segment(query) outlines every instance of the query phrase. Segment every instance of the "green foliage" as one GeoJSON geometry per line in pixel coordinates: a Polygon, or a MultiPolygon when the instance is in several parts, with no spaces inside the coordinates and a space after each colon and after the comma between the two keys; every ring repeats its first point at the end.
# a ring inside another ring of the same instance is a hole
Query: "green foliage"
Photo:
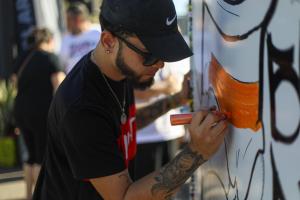
{"type": "Polygon", "coordinates": [[[14,101],[17,91],[15,86],[14,85],[11,81],[4,80],[0,80],[0,136],[6,135],[9,130],[8,130],[13,123],[14,125],[13,118],[13,113],[12,113],[14,101]]]}
{"type": "Polygon", "coordinates": [[[17,151],[16,146],[15,139],[11,137],[0,137],[0,168],[5,168],[14,167],[17,163],[17,151]]]}

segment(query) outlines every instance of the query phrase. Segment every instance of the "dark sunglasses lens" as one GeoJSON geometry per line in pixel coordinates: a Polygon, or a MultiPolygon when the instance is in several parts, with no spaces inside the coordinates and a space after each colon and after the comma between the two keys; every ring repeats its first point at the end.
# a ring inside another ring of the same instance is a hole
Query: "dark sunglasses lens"
{"type": "Polygon", "coordinates": [[[144,61],[143,64],[145,66],[151,66],[155,64],[159,61],[159,59],[152,56],[146,56],[144,61]]]}

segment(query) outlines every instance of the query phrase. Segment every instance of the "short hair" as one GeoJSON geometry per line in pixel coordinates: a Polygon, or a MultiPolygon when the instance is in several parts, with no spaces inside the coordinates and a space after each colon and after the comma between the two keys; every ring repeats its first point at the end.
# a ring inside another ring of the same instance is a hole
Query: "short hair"
{"type": "Polygon", "coordinates": [[[27,39],[27,43],[30,49],[31,48],[35,48],[39,46],[41,44],[45,42],[49,42],[53,37],[53,33],[47,28],[33,28],[33,29],[29,35],[27,39]]]}
{"type": "Polygon", "coordinates": [[[85,19],[88,19],[89,17],[89,12],[87,7],[84,3],[78,2],[74,2],[76,3],[71,3],[67,10],[67,14],[68,13],[74,16],[81,16],[85,19]]]}

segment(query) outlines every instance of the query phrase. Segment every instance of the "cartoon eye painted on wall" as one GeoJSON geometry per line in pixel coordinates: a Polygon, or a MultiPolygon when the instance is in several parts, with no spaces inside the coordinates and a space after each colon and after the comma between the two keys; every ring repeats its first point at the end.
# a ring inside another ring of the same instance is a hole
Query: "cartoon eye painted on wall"
{"type": "Polygon", "coordinates": [[[219,31],[224,35],[235,36],[241,39],[245,38],[254,31],[258,30],[268,17],[270,12],[272,12],[275,6],[272,0],[213,0],[203,2],[208,14],[219,31]]]}
{"type": "Polygon", "coordinates": [[[242,3],[246,0],[222,0],[225,2],[231,5],[237,5],[242,3]]]}

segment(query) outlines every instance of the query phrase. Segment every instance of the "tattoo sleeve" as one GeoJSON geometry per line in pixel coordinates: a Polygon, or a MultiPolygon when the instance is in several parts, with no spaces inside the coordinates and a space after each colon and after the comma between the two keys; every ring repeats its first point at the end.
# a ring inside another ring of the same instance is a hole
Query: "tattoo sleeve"
{"type": "Polygon", "coordinates": [[[192,174],[198,167],[206,161],[202,156],[192,151],[187,145],[175,158],[161,169],[158,175],[154,178],[156,182],[151,188],[151,192],[153,196],[159,195],[163,195],[164,199],[169,199],[179,186],[181,186],[192,174]]]}
{"type": "Polygon", "coordinates": [[[138,109],[137,112],[136,117],[137,129],[140,129],[144,127],[153,122],[153,121],[167,112],[171,109],[175,108],[181,105],[181,101],[180,92],[175,94],[167,97],[157,101],[147,106],[138,109]]]}

